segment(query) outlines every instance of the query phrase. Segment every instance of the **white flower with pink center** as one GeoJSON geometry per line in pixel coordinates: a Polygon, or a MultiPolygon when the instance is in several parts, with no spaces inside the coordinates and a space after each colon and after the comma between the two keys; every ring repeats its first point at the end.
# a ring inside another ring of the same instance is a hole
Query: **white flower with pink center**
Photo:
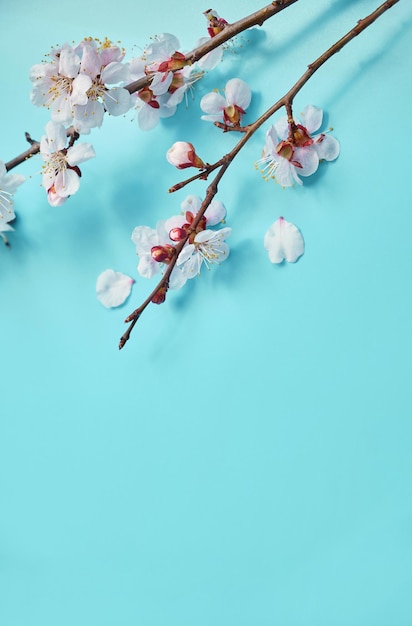
{"type": "Polygon", "coordinates": [[[295,124],[292,129],[285,115],[267,131],[265,144],[262,157],[257,163],[264,166],[262,172],[265,179],[274,179],[283,187],[293,186],[294,182],[302,184],[301,176],[307,177],[316,172],[320,161],[324,160],[331,161],[338,157],[340,150],[339,142],[333,137],[324,133],[314,134],[320,127],[322,123],[323,113],[321,109],[312,105],[307,105],[301,114],[301,124],[295,124]]]}
{"type": "Polygon", "coordinates": [[[224,90],[225,96],[215,92],[211,92],[207,94],[201,99],[200,106],[203,112],[208,115],[201,115],[201,119],[208,121],[222,121],[226,124],[236,126],[240,124],[242,117],[245,113],[251,101],[251,91],[249,87],[245,82],[238,78],[233,78],[227,82],[224,90]]]}
{"type": "Polygon", "coordinates": [[[95,156],[95,152],[91,144],[85,143],[78,143],[66,149],[67,138],[64,126],[50,121],[46,126],[46,135],[42,137],[40,144],[40,153],[44,160],[42,184],[48,194],[49,203],[53,206],[58,206],[64,203],[67,198],[78,191],[80,184],[80,174],[79,164],[95,156]]]}

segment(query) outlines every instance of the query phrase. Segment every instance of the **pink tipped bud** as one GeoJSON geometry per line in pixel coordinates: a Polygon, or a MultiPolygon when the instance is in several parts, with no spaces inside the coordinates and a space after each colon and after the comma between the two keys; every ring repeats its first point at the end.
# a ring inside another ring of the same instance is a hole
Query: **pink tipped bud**
{"type": "Polygon", "coordinates": [[[178,141],[174,143],[168,151],[166,155],[168,161],[173,165],[179,169],[184,169],[188,167],[195,167],[202,170],[205,166],[204,162],[197,156],[194,146],[191,143],[178,141]]]}
{"type": "Polygon", "coordinates": [[[175,242],[178,242],[184,239],[187,233],[185,229],[183,228],[177,227],[170,230],[169,235],[170,239],[175,242]]]}
{"type": "Polygon", "coordinates": [[[166,244],[164,245],[159,245],[151,247],[151,255],[154,260],[158,262],[169,263],[173,257],[175,253],[175,249],[172,245],[166,244]]]}
{"type": "Polygon", "coordinates": [[[204,14],[209,23],[207,28],[209,36],[213,37],[222,31],[229,24],[226,20],[220,17],[216,11],[210,9],[206,11],[205,10],[204,14]]]}

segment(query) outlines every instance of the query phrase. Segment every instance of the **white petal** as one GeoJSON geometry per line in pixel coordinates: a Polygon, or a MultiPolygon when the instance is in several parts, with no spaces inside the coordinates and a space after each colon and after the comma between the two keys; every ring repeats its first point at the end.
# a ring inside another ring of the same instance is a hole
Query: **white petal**
{"type": "Polygon", "coordinates": [[[194,244],[187,244],[180,253],[177,260],[176,264],[178,266],[186,262],[191,256],[195,251],[195,247],[194,244]]]}
{"type": "Polygon", "coordinates": [[[203,111],[208,114],[218,115],[220,117],[223,111],[227,104],[226,99],[221,95],[215,92],[211,92],[202,97],[200,102],[200,106],[203,111]]]}
{"type": "Polygon", "coordinates": [[[136,251],[138,255],[145,255],[150,253],[152,247],[159,244],[158,234],[156,230],[150,227],[146,226],[138,226],[133,230],[131,238],[136,246],[136,251]]]}
{"type": "Polygon", "coordinates": [[[280,217],[277,221],[272,224],[268,230],[264,238],[264,247],[268,250],[269,258],[272,263],[280,263],[285,259],[289,262],[293,263],[297,261],[300,256],[304,254],[304,241],[302,235],[297,227],[293,224],[280,217]]]}
{"type": "Polygon", "coordinates": [[[109,114],[116,116],[122,115],[128,111],[133,105],[133,101],[130,94],[128,90],[121,88],[116,87],[105,92],[103,99],[105,107],[109,114]]]}
{"type": "Polygon", "coordinates": [[[130,277],[120,272],[116,272],[112,269],[108,269],[101,273],[97,279],[96,286],[97,297],[105,307],[110,308],[120,306],[127,298],[130,294],[134,280],[130,277]]]}
{"type": "Polygon", "coordinates": [[[248,85],[242,80],[237,78],[232,78],[234,79],[229,80],[225,88],[225,93],[227,100],[228,104],[232,105],[236,105],[245,110],[246,110],[250,103],[251,99],[251,91],[248,85]]]}
{"type": "Polygon", "coordinates": [[[301,118],[302,124],[307,130],[311,134],[315,131],[319,129],[322,123],[323,115],[322,109],[313,105],[307,105],[301,114],[301,118]]]}
{"type": "Polygon", "coordinates": [[[145,104],[140,110],[138,114],[138,120],[139,126],[141,130],[151,130],[159,123],[160,115],[159,109],[156,109],[150,106],[145,104]]]}
{"type": "Polygon", "coordinates": [[[146,254],[141,256],[138,264],[137,269],[139,273],[142,277],[150,279],[151,278],[158,273],[160,269],[163,264],[155,261],[150,254],[146,254]]]}
{"type": "Polygon", "coordinates": [[[288,121],[286,116],[284,116],[278,120],[274,125],[274,129],[278,136],[280,140],[285,140],[288,138],[289,132],[289,126],[288,121]]]}
{"type": "Polygon", "coordinates": [[[213,200],[207,209],[204,215],[206,216],[208,226],[212,226],[218,224],[224,220],[226,216],[226,211],[225,207],[222,202],[217,200],[213,200]]]}
{"type": "Polygon", "coordinates": [[[78,143],[68,149],[67,154],[67,161],[71,166],[76,165],[96,156],[94,149],[92,145],[88,143],[78,143]]]}
{"type": "Polygon", "coordinates": [[[84,74],[80,74],[74,79],[72,84],[71,103],[74,104],[83,106],[87,104],[88,98],[86,91],[90,88],[92,84],[92,80],[88,75],[84,74]]]}
{"type": "Polygon", "coordinates": [[[80,184],[80,179],[78,175],[74,170],[70,169],[64,169],[57,174],[54,183],[56,193],[61,197],[66,198],[71,195],[72,195],[78,191],[80,184]]]}
{"type": "Polygon", "coordinates": [[[302,168],[295,168],[299,175],[304,176],[309,176],[313,174],[318,169],[319,161],[318,154],[312,143],[312,145],[306,147],[300,148],[296,148],[293,156],[293,160],[296,161],[302,165],[302,168]]]}
{"type": "MultiPolygon", "coordinates": [[[[200,69],[205,70],[211,70],[215,68],[222,59],[223,55],[223,48],[224,47],[220,46],[208,53],[203,57],[199,60],[197,64],[200,69]]],[[[207,41],[209,40],[209,37],[205,38],[201,38],[207,41]]],[[[198,47],[199,43],[196,47],[198,47]]]]}
{"type": "Polygon", "coordinates": [[[198,211],[199,210],[202,203],[201,197],[193,195],[188,195],[185,199],[181,204],[181,208],[183,212],[189,211],[193,213],[195,215],[198,211]]]}
{"type": "Polygon", "coordinates": [[[337,158],[340,152],[340,145],[337,139],[329,135],[321,135],[321,141],[319,141],[319,138],[314,138],[314,146],[317,152],[319,159],[323,159],[329,161],[333,160],[337,158]]]}
{"type": "Polygon", "coordinates": [[[65,148],[67,142],[66,129],[62,124],[58,124],[50,120],[45,126],[47,137],[49,150],[51,153],[59,151],[65,148]]]}

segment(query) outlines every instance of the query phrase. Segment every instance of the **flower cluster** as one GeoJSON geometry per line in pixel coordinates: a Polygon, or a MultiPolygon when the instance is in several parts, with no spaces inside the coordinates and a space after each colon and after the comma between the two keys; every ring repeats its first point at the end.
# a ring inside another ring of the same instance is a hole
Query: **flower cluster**
{"type": "Polygon", "coordinates": [[[230,252],[225,240],[230,235],[231,229],[227,227],[216,231],[209,228],[223,222],[227,213],[223,204],[217,200],[213,200],[199,222],[194,226],[195,217],[203,203],[199,196],[190,195],[181,204],[182,213],[171,217],[165,221],[158,222],[156,230],[145,226],[137,226],[132,233],[132,240],[136,246],[136,251],[139,257],[138,271],[141,276],[149,278],[158,273],[163,265],[167,265],[176,254],[175,247],[179,242],[186,240],[170,276],[169,285],[170,289],[177,289],[183,286],[188,279],[192,278],[199,273],[203,262],[208,268],[211,264],[224,262],[230,252]]]}
{"type": "Polygon", "coordinates": [[[124,114],[132,105],[129,91],[120,85],[128,78],[128,68],[123,62],[125,52],[106,38],[102,43],[89,37],[73,47],[66,43],[61,47],[50,51],[50,61],[32,66],[29,79],[34,83],[30,98],[34,105],[47,107],[51,112],[51,118],[53,122],[65,125],[72,125],[79,134],[89,133],[92,128],[101,126],[105,111],[116,116],[124,114]]]}
{"type": "Polygon", "coordinates": [[[322,109],[308,104],[301,114],[301,124],[289,123],[287,116],[283,117],[268,130],[262,156],[258,163],[264,165],[262,172],[265,179],[273,178],[283,187],[292,187],[294,182],[301,185],[302,181],[299,175],[306,177],[315,173],[321,160],[331,161],[338,157],[340,149],[339,142],[334,138],[324,133],[313,135],[321,126],[323,117],[322,109]]]}
{"type": "MultiPolygon", "coordinates": [[[[209,269],[211,264],[218,264],[226,260],[229,254],[229,247],[225,241],[231,232],[231,228],[226,227],[216,230],[212,228],[223,222],[226,216],[226,209],[220,201],[213,199],[201,219],[196,224],[196,217],[202,205],[201,197],[190,195],[181,203],[181,213],[157,223],[156,228],[145,226],[138,226],[133,230],[131,238],[136,247],[136,252],[139,258],[137,269],[140,276],[149,279],[166,269],[173,259],[174,265],[166,285],[161,288],[152,301],[157,304],[164,302],[168,289],[180,289],[187,281],[199,274],[203,264],[209,269]],[[183,246],[177,254],[177,246],[182,243],[183,246]]],[[[133,280],[121,273],[106,269],[98,278],[96,288],[99,300],[107,307],[120,306],[129,295],[133,280]]]]}
{"type": "MultiPolygon", "coordinates": [[[[184,53],[179,51],[180,42],[173,34],[164,33],[155,37],[142,55],[131,60],[129,64],[129,80],[134,81],[150,76],[151,80],[150,84],[133,94],[134,107],[138,112],[138,122],[141,129],[149,130],[156,126],[161,118],[171,117],[175,113],[177,105],[181,103],[187,92],[197,80],[203,77],[205,70],[213,69],[221,59],[223,51],[219,48],[204,56],[197,64],[197,68],[187,61],[184,53]]],[[[208,39],[203,37],[196,43],[199,45],[208,39]]]]}

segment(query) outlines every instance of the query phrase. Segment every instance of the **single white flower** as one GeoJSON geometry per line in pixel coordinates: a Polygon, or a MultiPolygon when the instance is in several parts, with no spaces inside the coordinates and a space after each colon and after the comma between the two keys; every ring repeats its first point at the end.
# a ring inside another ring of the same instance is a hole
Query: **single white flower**
{"type": "Polygon", "coordinates": [[[80,183],[80,174],[79,164],[95,156],[95,152],[91,144],[85,143],[78,143],[66,149],[67,138],[64,126],[50,121],[46,126],[46,135],[43,136],[40,143],[40,153],[44,160],[42,185],[48,193],[48,197],[49,203],[53,206],[61,205],[69,196],[74,194],[78,190],[80,183]]]}
{"type": "Polygon", "coordinates": [[[265,144],[262,157],[257,163],[264,166],[262,172],[265,179],[273,178],[283,187],[290,187],[295,183],[302,184],[301,176],[307,177],[317,171],[320,160],[335,160],[339,154],[340,149],[339,142],[333,137],[324,133],[313,135],[320,127],[322,123],[323,113],[321,109],[312,105],[307,105],[301,115],[302,124],[296,124],[292,130],[285,115],[267,131],[265,144]]]}
{"type": "Polygon", "coordinates": [[[206,229],[198,232],[194,238],[193,242],[185,246],[179,255],[176,266],[180,266],[186,278],[189,279],[199,274],[203,261],[207,267],[212,264],[216,263],[218,264],[224,261],[229,255],[229,246],[225,243],[225,239],[231,234],[231,228],[227,227],[216,231],[206,229]]]}
{"type": "Polygon", "coordinates": [[[264,239],[264,247],[268,250],[270,262],[278,264],[285,260],[291,263],[296,262],[304,252],[304,240],[302,235],[298,228],[293,223],[286,221],[283,217],[279,217],[279,219],[272,224],[266,233],[264,239]]]}
{"type": "Polygon", "coordinates": [[[242,117],[249,105],[251,100],[251,91],[248,85],[242,79],[234,78],[227,82],[224,90],[225,97],[216,92],[211,92],[207,94],[201,99],[200,106],[203,112],[208,113],[200,118],[207,121],[222,121],[229,125],[239,125],[242,117]]]}

